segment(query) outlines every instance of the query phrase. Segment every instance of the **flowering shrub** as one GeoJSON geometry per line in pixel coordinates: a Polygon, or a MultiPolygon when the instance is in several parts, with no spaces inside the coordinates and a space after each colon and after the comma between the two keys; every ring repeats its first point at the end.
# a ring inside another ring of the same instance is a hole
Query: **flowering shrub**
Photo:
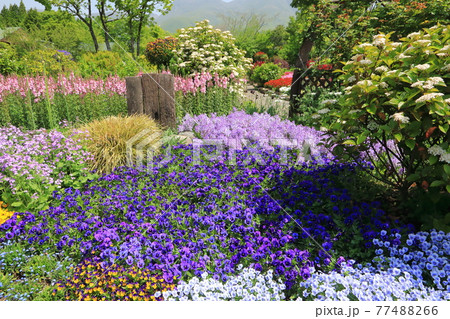
{"type": "Polygon", "coordinates": [[[230,32],[215,29],[210,25],[207,19],[197,23],[195,27],[191,27],[186,29],[182,29],[178,37],[179,41],[178,49],[174,50],[176,61],[178,68],[178,72],[184,74],[192,74],[205,72],[216,73],[222,76],[232,76],[238,78],[243,77],[251,66],[251,61],[245,57],[245,52],[237,48],[234,42],[235,41],[230,32]]]}
{"type": "Polygon", "coordinates": [[[171,62],[174,57],[174,51],[177,47],[178,39],[171,37],[167,37],[163,39],[158,39],[154,41],[147,44],[146,48],[145,55],[148,61],[153,64],[158,66],[158,69],[168,68],[171,62]]]}
{"type": "Polygon", "coordinates": [[[272,62],[277,65],[284,69],[289,69],[290,67],[289,63],[285,60],[279,57],[276,56],[272,58],[272,62]]]}
{"type": "Polygon", "coordinates": [[[261,51],[259,51],[254,54],[253,59],[254,62],[268,62],[269,58],[267,54],[261,51]]]}
{"type": "Polygon", "coordinates": [[[351,301],[392,301],[394,300],[405,301],[428,300],[426,301],[450,300],[450,293],[433,289],[415,281],[408,272],[402,272],[400,269],[392,268],[387,271],[376,272],[367,268],[357,269],[344,265],[340,273],[334,271],[328,274],[322,273],[312,273],[311,277],[305,281],[300,283],[303,290],[298,300],[351,301]]]}
{"type": "Polygon", "coordinates": [[[0,128],[0,199],[6,202],[17,211],[21,211],[46,208],[54,190],[70,186],[79,187],[86,181],[88,174],[85,162],[90,160],[91,156],[79,143],[78,131],[66,135],[56,130],[50,131],[42,130],[25,132],[15,127],[0,128]]]}
{"type": "Polygon", "coordinates": [[[69,74],[77,69],[76,63],[72,60],[71,56],[69,56],[62,52],[56,50],[50,49],[43,50],[36,50],[28,52],[23,58],[23,63],[27,65],[26,72],[33,75],[47,75],[56,76],[61,73],[69,74]]]}
{"type": "Polygon", "coordinates": [[[71,277],[63,282],[59,282],[53,294],[57,296],[62,296],[62,299],[68,300],[91,301],[113,301],[117,300],[134,301],[155,301],[162,300],[161,293],[172,289],[176,286],[171,283],[167,283],[162,276],[151,272],[146,269],[140,269],[136,267],[126,268],[115,264],[107,267],[103,266],[97,259],[92,260],[85,260],[76,266],[71,277]]]}
{"type": "Polygon", "coordinates": [[[282,68],[277,65],[273,63],[265,63],[260,66],[256,67],[253,71],[250,77],[251,80],[259,84],[260,85],[262,85],[268,81],[276,79],[283,75],[284,71],[282,68]]]}
{"type": "Polygon", "coordinates": [[[447,91],[447,76],[449,69],[449,47],[446,43],[450,26],[436,26],[428,29],[410,34],[399,42],[391,42],[388,35],[380,34],[375,36],[372,43],[364,43],[354,48],[354,56],[343,68],[342,78],[347,86],[343,97],[340,101],[341,109],[334,113],[335,121],[329,128],[334,134],[333,144],[339,142],[339,146],[334,148],[335,154],[340,154],[345,158],[356,157],[356,153],[363,152],[368,153],[376,143],[380,143],[380,150],[372,161],[376,168],[374,176],[399,191],[403,199],[408,198],[410,188],[414,185],[423,187],[435,199],[443,196],[448,198],[448,194],[442,194],[441,189],[450,192],[449,129],[450,124],[449,109],[450,97],[447,91]],[[394,140],[399,152],[393,151],[388,144],[388,140],[394,140]],[[400,167],[393,165],[394,158],[399,163],[400,167]]]}
{"type": "Polygon", "coordinates": [[[379,237],[373,240],[375,247],[378,247],[376,251],[377,256],[373,261],[380,267],[397,268],[404,272],[408,272],[412,277],[420,282],[424,282],[427,286],[434,287],[441,290],[445,290],[450,293],[450,265],[449,261],[450,251],[450,233],[446,234],[442,231],[433,230],[429,232],[409,233],[406,242],[401,242],[402,237],[401,234],[389,234],[385,231],[382,231],[379,237]]]}
{"type": "Polygon", "coordinates": [[[174,300],[213,301],[228,301],[232,300],[237,301],[279,301],[284,299],[284,293],[285,285],[279,281],[275,281],[273,277],[273,271],[269,270],[265,275],[251,268],[243,268],[241,264],[237,268],[239,272],[235,275],[228,277],[226,283],[213,279],[206,272],[201,275],[201,279],[194,277],[187,283],[182,281],[177,285],[175,290],[163,292],[164,299],[169,301],[174,300]]]}

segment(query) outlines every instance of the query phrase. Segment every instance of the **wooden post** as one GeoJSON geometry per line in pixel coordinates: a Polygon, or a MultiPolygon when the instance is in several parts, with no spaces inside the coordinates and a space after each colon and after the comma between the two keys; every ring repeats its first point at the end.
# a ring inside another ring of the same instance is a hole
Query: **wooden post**
{"type": "Polygon", "coordinates": [[[126,78],[127,84],[127,100],[129,114],[138,113],[148,115],[160,123],[164,127],[176,128],[175,98],[174,87],[174,77],[170,74],[145,74],[139,77],[126,78]],[[141,91],[139,93],[139,87],[141,91]]]}
{"type": "Polygon", "coordinates": [[[138,77],[126,77],[126,85],[127,95],[126,93],[127,99],[128,113],[129,115],[138,114],[143,114],[143,93],[141,79],[138,77]]]}

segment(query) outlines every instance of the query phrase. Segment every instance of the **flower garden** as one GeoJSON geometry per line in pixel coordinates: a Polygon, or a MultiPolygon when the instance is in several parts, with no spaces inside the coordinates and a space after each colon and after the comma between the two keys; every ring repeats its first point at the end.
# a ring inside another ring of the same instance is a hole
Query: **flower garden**
{"type": "MultiPolygon", "coordinates": [[[[214,301],[224,300],[269,301],[293,300],[376,301],[450,300],[449,163],[449,120],[448,67],[449,63],[448,26],[440,26],[410,35],[399,42],[391,42],[389,36],[381,35],[355,48],[355,56],[341,69],[346,87],[303,123],[314,123],[308,126],[267,113],[249,112],[244,105],[238,105],[243,74],[251,65],[231,43],[232,37],[201,22],[194,28],[181,31],[180,41],[187,41],[175,50],[178,65],[189,77],[175,75],[179,121],[176,133],[158,126],[152,119],[123,118],[126,108],[124,80],[118,77],[92,80],[76,76],[0,77],[0,300],[130,300],[151,301],[175,300],[214,301]],[[143,165],[123,165],[126,156],[124,146],[131,132],[149,129],[163,136],[154,157],[143,165]],[[191,39],[193,33],[213,33],[219,41],[200,45],[191,39]],[[196,136],[191,143],[182,143],[173,136],[186,131],[196,136]],[[235,54],[216,54],[222,45],[235,54]]],[[[292,71],[276,72],[280,78],[264,82],[266,87],[280,88],[292,84],[292,71]]],[[[174,40],[149,45],[149,49],[167,54],[174,40]]]]}

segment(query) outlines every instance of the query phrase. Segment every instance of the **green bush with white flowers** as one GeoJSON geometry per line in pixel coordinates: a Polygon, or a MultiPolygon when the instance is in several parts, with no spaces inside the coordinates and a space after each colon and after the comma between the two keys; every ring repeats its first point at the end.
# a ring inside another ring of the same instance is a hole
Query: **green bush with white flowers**
{"type": "Polygon", "coordinates": [[[333,136],[332,142],[340,144],[333,149],[335,153],[345,158],[354,157],[361,153],[375,165],[374,176],[397,190],[402,198],[410,198],[412,190],[424,190],[437,201],[442,196],[448,197],[450,190],[450,149],[449,145],[450,107],[449,73],[450,67],[449,46],[450,26],[438,25],[427,29],[412,33],[398,42],[392,42],[389,34],[381,34],[374,36],[372,43],[363,43],[353,49],[354,57],[343,66],[341,78],[344,82],[345,92],[339,102],[341,107],[334,114],[334,120],[329,129],[333,136]]]}
{"type": "Polygon", "coordinates": [[[207,19],[197,23],[196,26],[180,30],[178,47],[174,52],[176,57],[176,71],[181,74],[186,75],[197,73],[208,72],[213,74],[216,73],[221,76],[231,76],[239,78],[243,77],[251,67],[251,59],[245,58],[245,51],[239,49],[235,44],[235,39],[229,31],[222,31],[219,29],[215,29],[210,25],[207,19]]]}

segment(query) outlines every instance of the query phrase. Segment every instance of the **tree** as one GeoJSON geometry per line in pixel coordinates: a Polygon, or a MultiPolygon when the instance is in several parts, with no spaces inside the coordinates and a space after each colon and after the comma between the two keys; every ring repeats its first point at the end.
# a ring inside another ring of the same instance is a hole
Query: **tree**
{"type": "Polygon", "coordinates": [[[150,15],[156,11],[162,14],[169,12],[172,6],[173,0],[113,0],[115,6],[118,10],[118,13],[125,22],[129,39],[128,48],[133,57],[139,56],[141,48],[140,46],[143,27],[152,19],[150,15]]]}
{"type": "Polygon", "coordinates": [[[45,7],[45,11],[51,11],[52,5],[49,0],[33,0],[39,3],[45,7]]]}
{"type": "Polygon", "coordinates": [[[295,19],[292,19],[288,28],[291,34],[291,40],[289,45],[292,51],[290,55],[296,59],[295,63],[296,69],[293,76],[293,85],[291,89],[291,101],[290,116],[295,113],[296,96],[299,89],[299,77],[307,70],[306,63],[310,58],[311,52],[315,52],[317,56],[324,55],[332,60],[335,64],[350,58],[352,47],[361,42],[370,40],[372,36],[381,31],[387,33],[395,30],[397,35],[403,35],[438,22],[449,22],[447,13],[450,9],[447,0],[424,0],[420,1],[400,0],[389,1],[345,0],[292,0],[291,6],[298,9],[295,19]]]}
{"type": "Polygon", "coordinates": [[[95,52],[98,52],[99,46],[96,33],[94,27],[95,27],[94,23],[95,23],[92,12],[93,8],[93,0],[48,0],[50,4],[54,5],[68,12],[73,15],[79,19],[87,26],[93,42],[95,50],[95,52]]]}

